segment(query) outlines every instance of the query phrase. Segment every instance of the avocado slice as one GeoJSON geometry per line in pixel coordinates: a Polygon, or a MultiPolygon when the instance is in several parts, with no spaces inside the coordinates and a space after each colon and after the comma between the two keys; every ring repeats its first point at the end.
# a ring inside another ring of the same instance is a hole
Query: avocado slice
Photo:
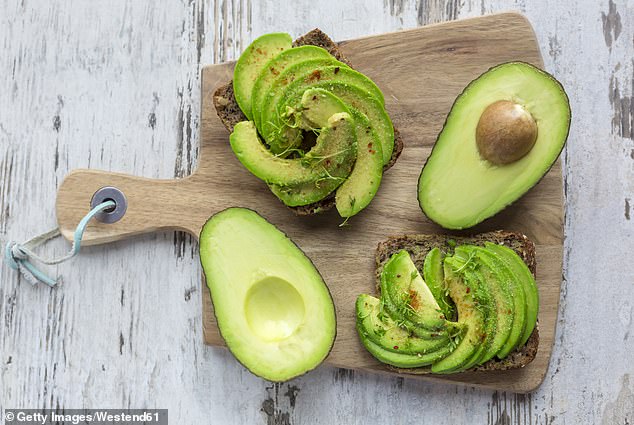
{"type": "MultiPolygon", "coordinates": [[[[485,246],[487,250],[495,254],[501,260],[505,263],[513,274],[515,282],[520,282],[525,297],[526,305],[526,311],[525,315],[526,319],[524,331],[516,346],[523,346],[527,341],[535,328],[539,306],[539,296],[534,277],[525,262],[519,257],[515,251],[505,246],[492,243],[486,241],[485,246]]],[[[517,293],[516,299],[520,297],[518,288],[514,288],[517,293]]]]}
{"type": "MultiPolygon", "coordinates": [[[[364,335],[371,341],[386,350],[398,353],[411,354],[415,355],[419,354],[428,354],[439,351],[449,345],[449,335],[446,331],[441,333],[437,338],[429,339],[424,339],[416,337],[407,329],[401,326],[387,314],[383,311],[383,307],[380,300],[369,295],[363,294],[357,298],[356,306],[357,318],[364,335]]],[[[439,359],[441,357],[427,356],[430,363],[439,359]]]]}
{"type": "MultiPolygon", "coordinates": [[[[325,66],[339,66],[341,69],[349,67],[345,64],[338,61],[333,57],[325,57],[314,59],[306,60],[288,67],[273,81],[265,92],[258,97],[259,103],[253,105],[254,114],[253,119],[260,133],[275,154],[284,154],[296,147],[301,143],[301,139],[300,134],[291,128],[283,128],[270,118],[266,118],[270,122],[264,122],[264,110],[276,102],[284,93],[288,85],[292,83],[298,78],[319,68],[325,66]],[[267,129],[272,133],[275,129],[279,132],[290,132],[283,137],[288,143],[284,145],[276,144],[271,145],[269,140],[264,137],[267,129]]],[[[276,119],[280,119],[279,115],[287,111],[283,110],[273,110],[273,115],[276,119]]]]}
{"type": "Polygon", "coordinates": [[[381,276],[381,292],[391,316],[396,319],[403,318],[409,320],[415,325],[436,333],[446,328],[448,323],[437,302],[416,267],[407,251],[401,250],[393,255],[384,266],[381,276]]]}
{"type": "MultiPolygon", "coordinates": [[[[381,92],[374,82],[362,74],[349,68],[344,68],[338,65],[316,67],[301,75],[297,75],[295,79],[281,90],[276,91],[272,96],[266,96],[267,103],[261,111],[261,123],[260,132],[274,152],[284,151],[290,146],[296,145],[301,138],[301,129],[291,127],[293,123],[288,120],[289,115],[293,115],[300,106],[301,98],[305,90],[320,82],[337,81],[358,86],[368,94],[380,101],[383,107],[383,97],[381,92]]],[[[290,67],[287,72],[292,71],[294,67],[290,67]]]]}
{"type": "MultiPolygon", "coordinates": [[[[384,165],[390,162],[394,146],[394,129],[390,118],[380,101],[363,89],[351,84],[337,81],[324,81],[310,86],[313,88],[322,88],[329,91],[341,99],[349,108],[357,110],[368,118],[373,129],[376,133],[380,140],[382,156],[384,165]]],[[[295,100],[289,100],[290,103],[295,103],[295,100]]]]}
{"type": "MultiPolygon", "coordinates": [[[[272,191],[285,205],[294,207],[314,203],[324,198],[346,182],[342,179],[335,176],[342,176],[347,173],[352,174],[349,169],[350,164],[345,162],[339,164],[328,177],[313,181],[285,186],[279,185],[269,185],[272,191]],[[339,169],[346,166],[344,170],[339,169]]],[[[337,97],[328,92],[307,90],[302,101],[302,109],[293,119],[297,122],[299,127],[311,131],[318,131],[323,127],[328,125],[328,121],[331,116],[341,113],[351,113],[347,106],[337,97]]],[[[355,127],[355,134],[359,135],[357,122],[354,115],[352,116],[355,127]]],[[[358,160],[355,159],[355,167],[358,160]]]]}
{"type": "Polygon", "coordinates": [[[466,327],[466,331],[455,350],[445,358],[433,364],[431,368],[432,372],[441,374],[457,372],[466,369],[473,359],[478,358],[482,348],[482,344],[486,337],[487,323],[487,310],[481,307],[488,305],[488,295],[470,269],[464,268],[465,262],[455,257],[445,257],[444,262],[444,274],[449,290],[458,312],[458,321],[466,327]]]}
{"type": "Polygon", "coordinates": [[[421,173],[418,186],[418,200],[423,211],[431,220],[448,229],[462,229],[471,227],[492,216],[519,198],[541,179],[557,159],[567,139],[571,115],[568,98],[561,84],[550,75],[527,63],[511,62],[494,67],[469,84],[456,100],[421,173]]]}
{"type": "Polygon", "coordinates": [[[234,94],[237,102],[243,112],[248,119],[252,119],[252,106],[251,102],[252,98],[252,90],[261,71],[270,59],[278,55],[279,53],[292,47],[292,40],[290,35],[285,33],[270,33],[262,36],[253,41],[242,54],[235,65],[234,71],[233,84],[234,94]]]}
{"type": "Polygon", "coordinates": [[[491,292],[491,283],[487,281],[482,272],[482,265],[462,256],[461,253],[456,253],[452,259],[454,265],[459,265],[455,272],[463,275],[464,279],[468,286],[474,294],[475,307],[481,311],[484,317],[484,326],[482,330],[481,339],[480,343],[473,355],[467,362],[460,367],[460,370],[467,370],[477,365],[484,363],[485,359],[490,353],[497,334],[498,323],[497,318],[496,301],[491,292]]]}
{"type": "MultiPolygon", "coordinates": [[[[493,271],[493,276],[490,276],[490,282],[497,282],[506,285],[511,298],[512,305],[510,306],[511,314],[506,317],[512,316],[512,320],[511,331],[505,343],[494,354],[501,358],[505,357],[518,346],[526,326],[526,297],[521,283],[505,263],[489,250],[478,247],[477,253],[478,261],[483,268],[487,268],[493,271]]],[[[504,307],[501,311],[508,309],[509,307],[504,307]]]]}
{"type": "Polygon", "coordinates": [[[522,334],[524,326],[524,312],[520,309],[519,311],[514,308],[514,302],[511,292],[511,287],[513,278],[505,264],[496,259],[491,253],[481,247],[470,245],[463,245],[455,248],[455,255],[460,257],[467,262],[474,260],[478,262],[478,271],[482,277],[482,284],[486,285],[491,298],[490,309],[496,323],[490,344],[478,363],[484,363],[492,358],[502,350],[514,346],[522,334]]]}
{"type": "MultiPolygon", "coordinates": [[[[337,190],[336,197],[336,207],[341,217],[351,217],[366,207],[376,195],[382,179],[383,167],[382,149],[380,142],[367,117],[356,109],[346,107],[346,111],[350,112],[354,120],[358,147],[356,161],[351,173],[337,190]]],[[[305,91],[302,97],[299,115],[304,129],[319,128],[328,116],[345,105],[341,99],[331,92],[322,88],[313,88],[305,91]]]]}
{"type": "Polygon", "coordinates": [[[289,159],[281,158],[272,154],[260,141],[254,124],[250,121],[244,121],[236,124],[230,138],[231,147],[238,159],[251,173],[268,183],[283,185],[299,184],[324,180],[332,180],[341,184],[342,180],[349,174],[356,158],[356,136],[352,119],[348,113],[338,113],[329,118],[328,125],[322,129],[317,139],[316,145],[305,155],[301,158],[289,159]]]}
{"type": "Polygon", "coordinates": [[[258,109],[262,103],[262,100],[271,87],[276,78],[288,68],[298,63],[315,59],[333,59],[332,55],[326,50],[320,47],[311,45],[306,45],[285,50],[278,54],[268,61],[261,71],[252,89],[252,116],[254,117],[259,111],[258,109]]]}
{"type": "Polygon", "coordinates": [[[444,280],[443,261],[444,255],[437,246],[429,251],[425,257],[423,268],[423,276],[426,283],[438,303],[441,310],[448,320],[454,320],[456,312],[455,307],[449,296],[447,286],[444,280]]]}
{"type": "Polygon", "coordinates": [[[449,344],[437,351],[426,354],[404,354],[389,351],[374,343],[363,334],[358,324],[356,325],[360,336],[361,342],[371,355],[381,362],[399,368],[416,368],[430,365],[435,361],[434,359],[442,358],[450,354],[455,347],[449,344]]]}
{"type": "Polygon", "coordinates": [[[203,227],[200,236],[200,257],[221,335],[236,359],[257,376],[276,382],[285,381],[311,370],[320,364],[328,355],[334,342],[336,330],[335,310],[330,293],[323,279],[308,257],[283,233],[252,210],[241,208],[229,208],[212,216],[203,227]]]}

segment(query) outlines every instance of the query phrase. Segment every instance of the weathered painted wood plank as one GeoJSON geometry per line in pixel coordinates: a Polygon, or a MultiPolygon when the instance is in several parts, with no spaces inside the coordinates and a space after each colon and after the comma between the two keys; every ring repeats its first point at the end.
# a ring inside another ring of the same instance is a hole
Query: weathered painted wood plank
{"type": "MultiPolygon", "coordinates": [[[[567,207],[565,272],[556,345],[548,378],[537,393],[523,396],[416,382],[323,368],[288,384],[270,385],[248,374],[223,350],[203,346],[200,325],[199,270],[195,245],[181,235],[163,234],[88,250],[70,265],[59,266],[67,281],[59,290],[30,287],[5,268],[0,268],[0,407],[44,407],[145,406],[168,407],[174,423],[411,423],[423,420],[430,423],[548,424],[557,423],[632,423],[634,385],[632,381],[634,264],[628,260],[634,247],[634,151],[632,95],[634,82],[634,10],[627,0],[613,1],[439,0],[359,2],[297,0],[292,2],[240,0],[175,2],[118,0],[108,2],[0,1],[1,88],[0,105],[0,238],[20,239],[53,226],[54,193],[64,175],[73,168],[90,167],[159,178],[185,175],[196,163],[199,112],[198,73],[200,65],[235,58],[246,43],[265,31],[284,30],[296,35],[318,25],[338,40],[497,11],[522,10],[534,24],[547,67],[566,85],[572,102],[574,120],[568,147],[564,154],[567,207]]],[[[64,252],[61,242],[43,250],[50,254],[64,252]]]]}

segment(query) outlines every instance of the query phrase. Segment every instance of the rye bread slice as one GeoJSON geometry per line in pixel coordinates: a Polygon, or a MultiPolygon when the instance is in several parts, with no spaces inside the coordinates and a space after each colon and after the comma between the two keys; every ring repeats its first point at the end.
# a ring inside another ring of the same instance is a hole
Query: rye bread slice
{"type": "MultiPolygon", "coordinates": [[[[237,103],[234,94],[232,81],[229,81],[216,89],[213,95],[213,102],[218,115],[226,129],[231,133],[234,127],[238,122],[247,120],[237,103]]],[[[329,37],[319,29],[315,29],[294,40],[293,46],[311,45],[322,47],[338,60],[352,67],[351,63],[343,54],[336,43],[329,37]]],[[[335,204],[335,197],[333,192],[325,198],[315,203],[304,206],[294,207],[288,207],[300,216],[313,215],[331,209],[335,204]]],[[[402,152],[403,146],[403,141],[397,128],[394,128],[395,141],[394,145],[394,149],[389,163],[384,166],[384,172],[392,167],[402,152]]]]}
{"type": "MultiPolygon", "coordinates": [[[[535,245],[524,235],[520,233],[504,231],[496,231],[479,234],[470,237],[442,235],[409,235],[397,237],[392,237],[385,241],[379,243],[376,252],[376,266],[377,292],[380,287],[380,276],[384,265],[392,255],[401,250],[408,250],[417,268],[422,271],[425,257],[432,248],[437,247],[444,251],[452,251],[451,241],[458,245],[469,244],[483,246],[485,242],[490,242],[504,245],[514,250],[524,260],[534,277],[536,272],[535,245]]],[[[468,370],[470,371],[485,371],[514,369],[523,367],[530,363],[536,356],[539,342],[538,326],[536,325],[532,334],[524,346],[519,347],[508,355],[505,359],[499,360],[495,358],[481,365],[468,370]]],[[[428,367],[405,369],[388,366],[389,369],[408,374],[430,374],[432,370],[428,367]]]]}

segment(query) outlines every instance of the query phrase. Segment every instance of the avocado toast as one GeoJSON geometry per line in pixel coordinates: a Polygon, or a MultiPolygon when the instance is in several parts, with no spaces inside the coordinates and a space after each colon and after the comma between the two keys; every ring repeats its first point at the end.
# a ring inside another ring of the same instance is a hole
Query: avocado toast
{"type": "MultiPolygon", "coordinates": [[[[380,114],[383,109],[382,103],[376,106],[374,102],[382,102],[382,95],[378,89],[374,90],[369,79],[352,70],[350,63],[331,39],[317,28],[294,41],[292,47],[284,51],[269,64],[273,65],[270,72],[261,74],[254,84],[256,88],[272,84],[270,75],[279,72],[286,73],[292,76],[294,72],[304,72],[312,66],[319,70],[319,82],[310,85],[317,89],[324,89],[334,94],[345,102],[350,107],[348,112],[355,123],[355,134],[360,135],[359,122],[381,127],[380,131],[372,129],[362,134],[363,148],[367,148],[371,155],[361,148],[356,151],[365,154],[363,166],[349,172],[357,183],[339,178],[343,183],[340,191],[336,186],[324,195],[315,193],[312,187],[304,184],[282,186],[275,184],[270,184],[271,191],[298,215],[311,215],[331,209],[336,204],[341,216],[348,217],[357,213],[369,203],[378,189],[382,172],[393,166],[403,148],[403,143],[396,128],[392,127],[389,117],[380,114]],[[307,51],[302,52],[297,48],[302,46],[317,46],[314,48],[329,53],[330,58],[307,51]],[[370,161],[371,156],[387,155],[381,167],[370,161]],[[302,57],[303,62],[292,65],[291,56],[302,57]],[[354,190],[366,193],[362,199],[353,195],[354,190]],[[377,147],[379,142],[389,147],[380,151],[377,147]],[[356,84],[340,82],[343,77],[356,84]],[[359,84],[367,84],[365,89],[359,89],[359,84]],[[328,75],[337,77],[333,80],[328,80],[328,75]],[[363,96],[369,92],[375,96],[363,96]],[[381,124],[386,120],[389,125],[381,124]],[[309,56],[315,59],[306,60],[309,56]]],[[[233,80],[215,89],[213,100],[218,115],[228,131],[233,132],[237,123],[248,119],[236,100],[233,80]]],[[[307,102],[302,96],[309,87],[296,80],[286,92],[297,102],[307,102]]],[[[256,110],[252,117],[256,124],[275,121],[275,113],[270,110],[256,110]]],[[[298,128],[285,132],[286,147],[294,148],[292,144],[298,133],[298,128]]],[[[273,154],[278,147],[274,143],[269,146],[273,154]]],[[[276,99],[281,106],[288,99],[276,99]]],[[[306,130],[306,122],[299,124],[302,130],[306,130]]],[[[261,125],[262,129],[269,134],[268,127],[261,125]]],[[[328,190],[319,184],[321,193],[328,190]]],[[[280,37],[276,37],[276,43],[280,43],[280,37]]],[[[323,102],[329,105],[333,103],[323,102]]]]}
{"type": "MultiPolygon", "coordinates": [[[[539,335],[535,315],[531,315],[522,310],[522,314],[531,324],[527,325],[522,322],[522,333],[518,332],[514,337],[514,349],[499,358],[491,354],[495,342],[496,330],[503,329],[499,322],[493,325],[484,321],[479,324],[486,330],[482,334],[490,336],[489,341],[464,353],[462,359],[451,365],[446,364],[453,361],[451,354],[444,352],[441,358],[433,356],[445,347],[439,346],[433,351],[418,353],[418,361],[402,351],[402,347],[421,346],[420,339],[455,338],[458,342],[452,346],[453,354],[459,351],[461,337],[466,339],[465,333],[471,324],[466,324],[460,318],[460,301],[456,301],[456,294],[452,291],[451,295],[458,307],[458,322],[446,321],[447,325],[436,326],[431,333],[425,334],[415,329],[406,345],[380,345],[367,336],[367,327],[362,327],[360,323],[366,314],[360,310],[360,302],[368,295],[361,295],[357,301],[358,327],[362,342],[374,357],[387,364],[388,368],[404,373],[415,374],[442,373],[450,373],[468,370],[473,371],[505,370],[519,368],[528,364],[536,357],[539,340],[539,335]],[[486,360],[479,365],[477,360],[486,360]]],[[[387,313],[391,314],[390,296],[385,301],[387,288],[386,281],[395,260],[406,252],[405,257],[410,257],[417,274],[423,275],[431,293],[435,292],[433,287],[435,278],[428,272],[434,268],[425,264],[427,259],[436,257],[427,255],[437,250],[448,253],[461,250],[462,246],[486,247],[508,251],[522,262],[521,268],[531,275],[530,280],[535,276],[535,246],[525,235],[512,232],[499,231],[480,234],[472,237],[458,237],[443,235],[411,235],[391,238],[378,244],[376,256],[376,272],[382,305],[387,313]]],[[[406,310],[402,308],[396,311],[408,313],[404,320],[399,320],[398,325],[403,329],[412,330],[411,323],[424,326],[430,323],[409,315],[415,304],[411,303],[406,310]]],[[[433,305],[444,319],[452,319],[450,310],[441,308],[442,303],[433,305]]],[[[486,270],[469,273],[468,279],[481,279],[486,270]]],[[[536,313],[538,306],[534,303],[529,310],[536,313]]],[[[450,260],[460,262],[458,252],[450,260]]],[[[488,293],[479,295],[491,298],[496,294],[488,293]]],[[[536,292],[530,298],[532,303],[538,296],[536,292]]],[[[507,334],[511,334],[512,329],[507,329],[507,334]]],[[[429,298],[418,296],[418,300],[429,298]]],[[[405,336],[401,336],[401,341],[406,340],[405,336]]],[[[392,277],[403,277],[398,274],[392,277]]]]}

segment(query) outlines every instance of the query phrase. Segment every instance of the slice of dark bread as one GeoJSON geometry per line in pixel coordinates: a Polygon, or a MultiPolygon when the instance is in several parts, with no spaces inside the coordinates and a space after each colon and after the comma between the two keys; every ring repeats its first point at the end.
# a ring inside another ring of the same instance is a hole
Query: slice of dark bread
{"type": "MultiPolygon", "coordinates": [[[[469,237],[441,235],[409,235],[397,237],[392,237],[385,241],[378,244],[376,255],[376,266],[377,292],[380,286],[380,276],[384,265],[393,254],[401,250],[408,251],[418,269],[422,270],[425,257],[432,248],[437,247],[444,251],[452,250],[451,245],[454,241],[456,245],[469,244],[483,246],[485,242],[490,242],[504,245],[514,250],[524,260],[534,277],[536,271],[535,248],[534,243],[521,233],[502,231],[494,231],[469,237]]],[[[481,365],[471,369],[468,371],[485,371],[514,369],[524,367],[536,357],[539,341],[538,325],[535,329],[524,346],[519,347],[502,360],[495,358],[481,365]]],[[[428,374],[432,372],[429,367],[410,369],[402,369],[389,366],[388,367],[401,373],[418,374],[428,374]]]]}
{"type": "MultiPolygon", "coordinates": [[[[233,127],[239,122],[247,119],[239,107],[234,95],[232,81],[229,81],[216,89],[213,95],[213,102],[218,115],[222,122],[229,132],[233,132],[233,127]]],[[[326,50],[338,60],[352,67],[349,61],[340,50],[337,43],[333,41],[324,33],[320,29],[315,29],[293,41],[293,46],[312,45],[321,47],[326,50]]],[[[335,204],[334,192],[327,197],[315,203],[304,206],[294,207],[288,207],[300,216],[313,215],[331,209],[335,204]]],[[[393,153],[389,163],[385,165],[384,171],[392,167],[402,152],[403,146],[403,141],[397,128],[394,128],[395,141],[393,153]]]]}

